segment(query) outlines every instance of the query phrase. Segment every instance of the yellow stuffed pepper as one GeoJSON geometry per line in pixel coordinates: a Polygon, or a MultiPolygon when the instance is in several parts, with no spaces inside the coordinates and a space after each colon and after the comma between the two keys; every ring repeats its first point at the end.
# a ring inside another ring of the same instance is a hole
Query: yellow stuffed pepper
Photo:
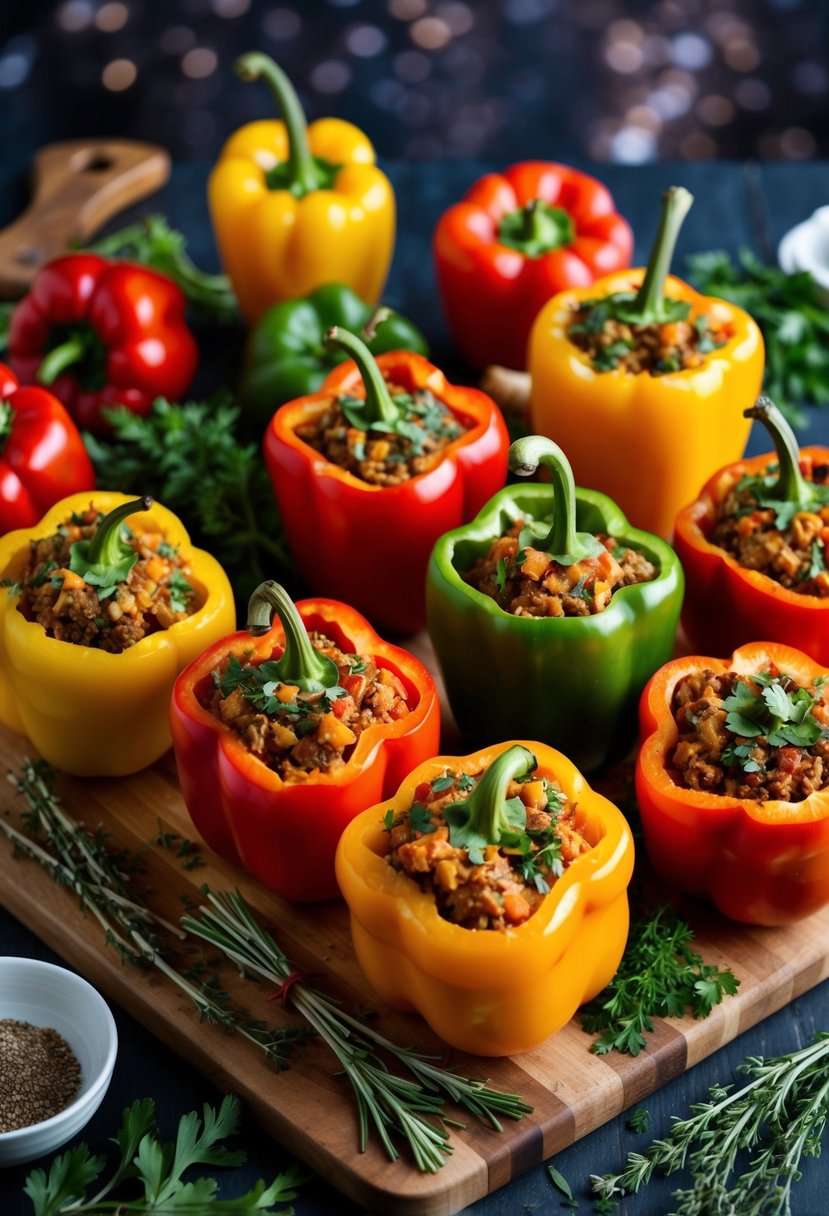
{"type": "Polygon", "coordinates": [[[148,766],[170,747],[169,700],[177,674],[214,641],[235,629],[235,612],[231,584],[213,556],[191,546],[187,533],[177,516],[148,498],[133,500],[120,493],[95,491],[69,496],[53,506],[36,527],[7,533],[0,541],[0,721],[10,729],[27,735],[40,754],[57,768],[81,776],[124,775],[148,766]]]}
{"type": "Polygon", "coordinates": [[[457,1049],[497,1057],[533,1048],[566,1023],[580,1005],[596,996],[613,977],[623,954],[629,922],[627,891],[633,868],[633,843],[628,825],[618,809],[591,788],[569,760],[543,744],[506,742],[464,757],[437,757],[415,768],[391,801],[370,808],[347,825],[336,854],[336,875],[350,911],[354,950],[366,977],[383,1000],[397,1009],[417,1010],[440,1037],[457,1049]]]}
{"type": "Polygon", "coordinates": [[[567,451],[577,483],[599,489],[617,503],[635,527],[670,537],[677,512],[694,498],[713,470],[741,458],[751,425],[742,412],[754,402],[762,381],[764,354],[762,336],[752,317],[728,301],[702,296],[668,272],[679,228],[693,200],[687,189],[673,187],[664,195],[662,221],[647,269],[616,272],[584,288],[571,289],[554,296],[537,315],[530,337],[528,363],[531,379],[530,419],[532,429],[555,440],[567,451]]]}
{"type": "Polygon", "coordinates": [[[392,257],[395,233],[395,200],[391,184],[376,165],[373,145],[356,126],[336,118],[321,119],[307,126],[299,100],[287,77],[273,61],[261,53],[248,53],[237,61],[236,70],[244,80],[265,79],[285,120],[258,120],[245,125],[226,142],[208,182],[208,203],[220,256],[247,322],[253,324],[267,308],[281,300],[305,296],[327,282],[347,284],[367,305],[379,302],[392,257]]]}

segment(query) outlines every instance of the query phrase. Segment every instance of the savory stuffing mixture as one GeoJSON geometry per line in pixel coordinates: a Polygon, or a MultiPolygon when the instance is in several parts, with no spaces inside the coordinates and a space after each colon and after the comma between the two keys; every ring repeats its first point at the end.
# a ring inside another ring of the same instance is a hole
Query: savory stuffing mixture
{"type": "Polygon", "coordinates": [[[591,848],[575,825],[576,804],[567,803],[559,786],[546,778],[530,777],[522,782],[512,781],[507,792],[508,799],[519,799],[526,812],[526,828],[516,832],[516,846],[486,845],[480,853],[452,843],[451,808],[467,799],[481,775],[447,772],[415,788],[415,801],[406,813],[396,816],[390,809],[383,823],[390,836],[386,863],[406,874],[434,896],[440,916],[467,929],[504,929],[524,923],[537,909],[551,884],[574,859],[591,848]]]}
{"type": "Polygon", "coordinates": [[[829,706],[824,699],[824,676],[807,689],[771,665],[766,671],[747,676],[729,672],[720,675],[705,669],[683,678],[675,687],[673,708],[680,739],[668,761],[676,781],[687,788],[745,799],[797,802],[829,784],[829,706]]]}
{"type": "Polygon", "coordinates": [[[361,733],[371,725],[395,723],[409,714],[407,689],[391,670],[379,666],[372,657],[342,652],[330,638],[312,631],[309,636],[314,647],[340,669],[338,685],[323,692],[303,692],[298,686],[280,682],[274,659],[256,664],[231,656],[225,667],[212,673],[213,688],[208,691],[204,706],[239,736],[250,751],[288,783],[303,782],[342,767],[348,760],[361,733]]]}
{"type": "Polygon", "coordinates": [[[589,616],[603,611],[608,605],[614,592],[621,587],[653,580],[659,571],[640,551],[624,547],[612,536],[598,535],[607,552],[564,567],[546,553],[530,546],[521,548],[519,539],[525,522],[519,518],[505,534],[494,541],[487,552],[462,576],[467,583],[495,600],[502,609],[516,616],[589,616]]]}
{"type": "Polygon", "coordinates": [[[382,486],[393,486],[430,470],[438,463],[446,447],[470,428],[428,390],[417,390],[412,393],[390,385],[393,402],[406,408],[401,419],[391,430],[379,425],[361,430],[360,411],[364,400],[356,397],[336,397],[319,419],[296,428],[296,435],[331,461],[366,482],[382,486]]]}
{"type": "MultiPolygon", "coordinates": [[[[793,592],[825,598],[829,597],[829,575],[826,562],[826,548],[829,541],[829,505],[816,505],[810,510],[798,510],[796,504],[775,500],[769,493],[777,484],[776,475],[744,477],[737,482],[720,505],[717,522],[709,540],[731,554],[742,567],[760,572],[793,592]]],[[[822,486],[829,486],[829,464],[814,464],[810,456],[802,456],[801,469],[806,480],[822,486]]]]}
{"type": "Polygon", "coordinates": [[[672,300],[674,319],[664,323],[637,324],[627,322],[613,314],[614,302],[618,297],[613,299],[588,300],[574,311],[574,318],[568,329],[568,335],[573,344],[588,354],[595,369],[599,371],[621,370],[631,374],[646,372],[655,376],[699,367],[703,364],[705,355],[725,344],[733,336],[729,326],[711,316],[702,314],[690,319],[690,303],[672,300]]]}
{"type": "Polygon", "coordinates": [[[30,542],[29,561],[19,580],[21,591],[18,609],[28,620],[41,624],[50,638],[115,653],[123,652],[146,636],[168,628],[197,610],[196,594],[188,578],[190,571],[186,559],[155,530],[134,532],[122,524],[122,535],[138,557],[125,579],[111,586],[92,585],[70,569],[70,548],[76,541],[90,541],[104,516],[92,507],[82,513],[73,513],[54,535],[30,542]]]}

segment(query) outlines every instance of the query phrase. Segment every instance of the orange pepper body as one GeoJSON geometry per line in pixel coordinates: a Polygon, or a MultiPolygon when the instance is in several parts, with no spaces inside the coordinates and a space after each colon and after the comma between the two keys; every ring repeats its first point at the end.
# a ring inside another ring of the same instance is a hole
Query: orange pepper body
{"type": "Polygon", "coordinates": [[[441,1038],[456,1049],[494,1057],[532,1049],[565,1024],[580,1005],[596,996],[612,978],[622,957],[629,923],[627,888],[633,868],[633,842],[626,822],[618,809],[591,788],[573,764],[553,748],[535,742],[522,744],[537,756],[540,774],[557,778],[568,799],[579,803],[579,829],[594,847],[571,863],[532,916],[520,926],[504,930],[467,930],[440,917],[433,896],[384,861],[389,842],[382,819],[389,806],[397,814],[413,805],[417,784],[434,779],[448,769],[475,773],[514,743],[505,742],[464,757],[439,756],[421,765],[405,779],[395,797],[360,814],[344,832],[336,855],[337,879],[350,911],[355,954],[365,975],[382,1000],[397,1009],[418,1011],[441,1038]]]}
{"type": "Polygon", "coordinates": [[[779,925],[796,922],[829,903],[829,788],[823,788],[797,803],[745,799],[682,788],[673,781],[668,770],[668,757],[679,736],[670,707],[675,687],[682,677],[708,667],[715,672],[733,670],[746,675],[766,670],[771,663],[803,685],[809,685],[823,669],[797,649],[771,643],[755,643],[739,648],[727,661],[697,656],[682,657],[663,666],[644,689],[640,707],[641,746],[636,767],[636,790],[646,848],[654,868],[677,891],[711,900],[721,912],[732,919],[758,925],[779,925]]]}
{"type": "MultiPolygon", "coordinates": [[[[731,650],[758,637],[798,647],[819,663],[829,666],[829,599],[796,593],[763,573],[740,566],[735,557],[709,540],[714,530],[720,505],[741,477],[756,475],[778,460],[774,452],[740,461],[718,471],[704,486],[697,499],[678,513],[673,544],[686,572],[686,597],[681,620],[691,647],[702,652],[731,650]]],[[[829,463],[829,448],[806,447],[800,452],[817,465],[829,463]]]]}
{"type": "Polygon", "coordinates": [[[590,485],[614,499],[635,527],[669,537],[677,511],[692,499],[712,468],[741,457],[752,423],[743,417],[743,410],[754,402],[762,380],[764,351],[761,333],[750,316],[729,302],[701,296],[688,285],[672,276],[665,280],[665,295],[691,301],[691,319],[706,313],[729,326],[732,335],[724,345],[705,355],[703,366],[653,377],[647,370],[634,375],[618,368],[604,373],[593,368],[589,355],[567,338],[574,311],[582,302],[639,288],[644,272],[640,269],[607,276],[587,288],[571,289],[556,296],[539,312],[530,337],[528,364],[531,377],[530,428],[557,441],[568,454],[577,484],[590,485]]]}
{"type": "Polygon", "coordinates": [[[171,725],[182,794],[194,824],[209,846],[226,860],[243,867],[270,888],[291,901],[313,901],[336,897],[338,890],[334,874],[334,855],[341,832],[356,814],[394,789],[410,768],[438,749],[440,716],[435,684],[425,667],[406,651],[381,640],[363,617],[344,604],[321,599],[300,601],[296,606],[308,630],[320,630],[346,652],[368,654],[399,678],[407,690],[410,713],[394,723],[372,725],[362,732],[345,766],[330,773],[314,773],[306,782],[288,783],[250,752],[240,737],[201,704],[212,687],[211,672],[232,654],[255,662],[268,660],[281,651],[285,636],[278,621],[259,639],[240,631],[215,643],[190,665],[177,680],[170,707],[171,725]]]}

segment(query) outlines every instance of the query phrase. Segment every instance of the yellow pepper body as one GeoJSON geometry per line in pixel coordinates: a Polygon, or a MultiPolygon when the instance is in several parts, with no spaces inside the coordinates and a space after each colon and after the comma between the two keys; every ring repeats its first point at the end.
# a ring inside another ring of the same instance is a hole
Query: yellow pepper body
{"type": "MultiPolygon", "coordinates": [[[[58,768],[79,776],[118,776],[137,771],[159,758],[170,747],[169,704],[172,687],[179,672],[209,645],[235,628],[235,610],[231,586],[220,564],[208,553],[191,547],[188,535],[178,517],[156,502],[148,511],[129,517],[161,532],[169,543],[181,549],[189,567],[187,578],[198,594],[199,607],[191,616],[145,638],[119,655],[49,637],[41,625],[27,620],[18,610],[19,593],[12,587],[0,590],[0,723],[28,737],[41,756],[58,768]]],[[[29,541],[49,537],[75,512],[80,513],[92,506],[105,513],[131,500],[128,495],[97,490],[70,496],[56,503],[34,529],[16,530],[0,538],[0,578],[16,582],[29,560],[29,541]]]]}
{"type": "Polygon", "coordinates": [[[608,276],[585,288],[568,290],[552,298],[538,314],[531,333],[529,348],[531,429],[554,439],[567,453],[577,483],[599,490],[615,500],[635,527],[670,537],[677,512],[693,499],[714,470],[741,458],[751,425],[742,412],[754,402],[762,381],[764,354],[762,336],[753,318],[727,301],[701,296],[683,281],[669,276],[665,281],[665,296],[691,302],[690,320],[704,314],[726,324],[732,334],[724,345],[704,355],[703,366],[655,376],[644,370],[635,375],[622,369],[597,371],[588,355],[567,337],[574,311],[586,301],[638,289],[645,271],[631,270],[608,276]]]}
{"type": "Polygon", "coordinates": [[[478,773],[514,743],[506,742],[465,757],[436,757],[413,770],[393,799],[364,811],[345,828],[336,857],[337,880],[350,910],[354,950],[364,974],[383,1001],[400,1010],[417,1010],[440,1037],[456,1049],[494,1057],[532,1049],[566,1023],[580,1005],[596,996],[612,978],[622,957],[629,923],[627,888],[634,865],[631,832],[619,810],[591,788],[573,764],[557,751],[539,743],[523,743],[538,759],[538,775],[557,778],[568,800],[577,802],[579,829],[593,847],[570,864],[529,920],[505,931],[467,929],[441,918],[432,895],[384,860],[389,840],[382,821],[387,808],[398,814],[413,805],[417,786],[442,775],[446,771],[478,773]]]}

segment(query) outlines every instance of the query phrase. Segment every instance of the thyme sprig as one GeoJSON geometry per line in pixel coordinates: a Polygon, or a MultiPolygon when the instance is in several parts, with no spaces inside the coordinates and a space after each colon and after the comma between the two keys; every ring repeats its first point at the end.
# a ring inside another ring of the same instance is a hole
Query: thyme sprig
{"type": "Polygon", "coordinates": [[[403,1137],[419,1170],[436,1173],[452,1150],[446,1125],[462,1126],[445,1115],[442,1095],[499,1131],[503,1128],[498,1116],[518,1119],[533,1109],[519,1097],[494,1090],[483,1080],[465,1078],[440,1066],[424,1053],[400,1046],[343,1010],[338,1001],[296,976],[295,969],[271,934],[260,926],[240,892],[214,892],[202,887],[207,903],[196,915],[184,915],[182,925],[190,933],[218,948],[245,972],[251,972],[281,987],[287,1001],[297,1010],[333,1052],[352,1087],[357,1103],[361,1151],[365,1151],[369,1130],[373,1127],[391,1161],[399,1157],[392,1133],[403,1137]],[[414,1076],[414,1081],[391,1071],[381,1051],[414,1076]]]}

